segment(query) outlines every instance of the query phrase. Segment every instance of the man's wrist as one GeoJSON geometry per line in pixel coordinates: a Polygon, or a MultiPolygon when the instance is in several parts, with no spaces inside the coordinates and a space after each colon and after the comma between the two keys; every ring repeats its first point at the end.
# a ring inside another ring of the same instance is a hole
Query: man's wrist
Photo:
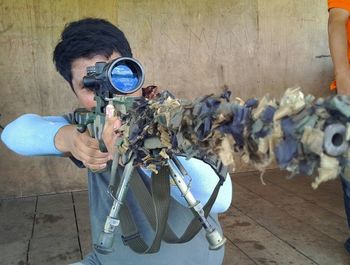
{"type": "Polygon", "coordinates": [[[61,151],[63,153],[70,153],[71,149],[71,143],[70,139],[72,138],[72,135],[76,129],[76,126],[74,125],[67,125],[62,127],[61,127],[56,134],[54,139],[54,143],[57,150],[61,151]]]}

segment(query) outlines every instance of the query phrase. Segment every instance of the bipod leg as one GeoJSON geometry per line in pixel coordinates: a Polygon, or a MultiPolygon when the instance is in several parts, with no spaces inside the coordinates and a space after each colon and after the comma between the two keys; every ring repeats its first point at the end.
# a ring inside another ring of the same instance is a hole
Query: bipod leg
{"type": "Polygon", "coordinates": [[[192,210],[194,214],[198,217],[202,225],[206,232],[206,237],[209,244],[209,249],[214,250],[219,249],[225,244],[226,240],[208,221],[205,215],[202,204],[197,200],[195,198],[187,185],[184,180],[184,175],[187,173],[182,165],[178,159],[175,156],[167,161],[171,171],[171,177],[192,210]]]}
{"type": "Polygon", "coordinates": [[[135,157],[134,154],[128,163],[127,163],[125,167],[116,193],[113,197],[113,204],[109,214],[106,219],[105,225],[104,226],[104,230],[100,233],[99,240],[98,244],[93,244],[96,251],[102,254],[107,254],[112,252],[112,248],[114,239],[114,232],[115,228],[119,225],[120,221],[118,217],[119,212],[124,202],[128,189],[130,181],[131,176],[134,168],[133,162],[135,157]]]}

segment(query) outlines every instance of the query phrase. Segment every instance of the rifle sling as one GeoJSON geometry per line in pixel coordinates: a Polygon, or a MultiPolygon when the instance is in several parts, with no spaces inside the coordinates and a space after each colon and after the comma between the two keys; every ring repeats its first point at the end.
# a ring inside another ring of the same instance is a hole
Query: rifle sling
{"type": "MultiPolygon", "coordinates": [[[[159,172],[159,174],[152,174],[152,196],[141,178],[142,170],[134,170],[134,175],[131,179],[130,186],[140,206],[149,222],[156,233],[155,237],[150,247],[145,243],[140,234],[127,206],[123,206],[120,213],[121,225],[123,236],[122,236],[124,244],[129,245],[136,253],[153,253],[158,252],[160,245],[162,239],[168,243],[184,243],[190,240],[201,230],[202,226],[198,218],[194,217],[180,238],[174,233],[167,223],[170,197],[169,171],[168,167],[163,167],[159,172]]],[[[216,199],[222,183],[223,182],[219,181],[207,203],[203,208],[206,217],[207,217],[216,199]]]]}
{"type": "Polygon", "coordinates": [[[157,174],[152,174],[152,190],[153,196],[150,196],[149,192],[142,191],[142,186],[147,190],[139,174],[134,174],[131,180],[130,185],[139,203],[143,201],[137,189],[141,190],[144,196],[146,196],[150,203],[146,206],[142,203],[141,208],[145,207],[144,211],[147,218],[150,216],[152,220],[149,221],[156,232],[153,242],[150,246],[146,244],[140,235],[133,219],[127,206],[120,212],[121,226],[123,234],[122,239],[123,237],[124,244],[126,244],[136,252],[139,253],[154,253],[159,251],[161,242],[167,223],[169,206],[170,196],[170,186],[168,177],[169,175],[169,167],[162,167],[157,174]]]}

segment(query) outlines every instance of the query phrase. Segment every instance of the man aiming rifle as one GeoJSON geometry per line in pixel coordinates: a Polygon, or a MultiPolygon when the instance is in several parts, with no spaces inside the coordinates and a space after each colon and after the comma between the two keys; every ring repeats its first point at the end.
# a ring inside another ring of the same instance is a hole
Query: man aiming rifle
{"type": "Polygon", "coordinates": [[[230,101],[228,91],[219,96],[207,95],[192,101],[177,100],[166,92],[144,99],[140,88],[143,79],[142,66],[133,59],[129,46],[123,34],[114,26],[104,20],[86,19],[69,24],[62,34],[62,39],[55,49],[54,58],[58,70],[70,84],[79,101],[85,108],[65,117],[41,117],[26,114],[7,126],[2,135],[2,139],[12,150],[25,155],[61,155],[66,152],[77,165],[89,167],[89,192],[94,251],[84,259],[83,264],[169,264],[169,260],[177,264],[222,264],[224,238],[218,236],[221,232],[216,213],[228,209],[231,199],[231,183],[221,169],[234,163],[232,153],[237,151],[246,162],[262,170],[275,159],[281,168],[292,172],[310,175],[317,169],[318,174],[312,186],[316,188],[321,182],[336,178],[341,171],[346,179],[350,176],[348,161],[349,151],[349,135],[350,103],[348,97],[340,96],[314,100],[312,96],[304,96],[299,89],[288,89],[280,101],[269,98],[230,101]],[[177,154],[184,154],[187,158],[198,157],[209,164],[193,159],[187,160],[177,154]],[[176,190],[169,188],[169,174],[175,184],[176,190]],[[186,181],[186,175],[189,179],[184,186],[177,182],[186,181]],[[197,218],[205,229],[199,229],[197,218]],[[17,145],[18,138],[26,140],[17,145]],[[168,222],[162,217],[169,215],[168,222]],[[203,209],[198,201],[205,204],[203,209]],[[100,35],[102,27],[105,33],[100,35]],[[28,129],[25,124],[32,125],[28,129]],[[150,178],[151,171],[155,174],[150,178]],[[114,33],[109,36],[109,30],[114,33]],[[108,189],[110,196],[106,195],[108,189]]]}
{"type": "MultiPolygon", "coordinates": [[[[93,243],[99,246],[99,235],[104,229],[105,222],[113,204],[113,199],[106,193],[111,179],[111,161],[114,155],[115,144],[120,135],[115,132],[122,127],[122,122],[116,117],[110,117],[104,122],[103,131],[101,136],[106,149],[101,148],[101,137],[92,138],[88,130],[81,128],[79,133],[73,113],[62,117],[42,117],[31,114],[25,114],[6,126],[1,136],[3,141],[9,148],[22,155],[49,155],[68,156],[79,166],[88,168],[88,184],[91,228],[93,243]]],[[[88,18],[70,23],[61,34],[61,39],[55,49],[53,58],[58,71],[70,85],[80,104],[89,111],[96,107],[95,94],[93,90],[84,86],[83,77],[87,75],[87,68],[93,66],[98,62],[109,62],[121,57],[132,57],[131,49],[123,33],[117,28],[105,20],[88,18]]],[[[142,211],[143,203],[153,199],[149,197],[149,189],[127,192],[125,200],[129,208],[138,231],[134,234],[122,237],[122,232],[119,225],[115,232],[111,253],[107,255],[94,250],[77,264],[150,264],[154,265],[171,264],[221,264],[224,256],[224,248],[217,250],[210,250],[206,237],[207,232],[203,229],[191,239],[184,243],[178,244],[169,244],[163,241],[157,253],[143,255],[133,251],[129,246],[139,234],[145,243],[152,243],[155,233],[149,220],[154,214],[142,211]],[[142,194],[146,195],[145,200],[139,199],[142,194]]],[[[195,159],[188,160],[179,158],[186,171],[192,177],[191,188],[195,198],[204,204],[210,200],[210,196],[217,185],[218,177],[208,164],[195,159]]],[[[172,184],[169,189],[172,196],[168,199],[169,225],[162,225],[167,232],[167,236],[175,234],[180,238],[193,219],[193,214],[179,192],[172,184]]],[[[207,218],[215,230],[222,232],[217,218],[217,213],[227,210],[231,202],[232,189],[229,177],[223,185],[207,218]]],[[[150,187],[152,180],[149,176],[150,172],[141,168],[139,178],[132,178],[142,181],[143,186],[150,187]]],[[[131,97],[142,97],[142,90],[138,89],[127,95],[131,97]]],[[[118,176],[122,176],[122,167],[118,167],[118,176]]],[[[141,187],[136,184],[130,187],[137,189],[141,187]]]]}

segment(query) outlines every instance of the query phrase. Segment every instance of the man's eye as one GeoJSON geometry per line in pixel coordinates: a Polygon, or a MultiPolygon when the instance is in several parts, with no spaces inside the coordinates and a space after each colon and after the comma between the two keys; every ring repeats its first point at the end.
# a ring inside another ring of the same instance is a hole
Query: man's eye
{"type": "Polygon", "coordinates": [[[93,89],[91,88],[86,87],[82,87],[82,90],[87,91],[93,91],[93,89]]]}

